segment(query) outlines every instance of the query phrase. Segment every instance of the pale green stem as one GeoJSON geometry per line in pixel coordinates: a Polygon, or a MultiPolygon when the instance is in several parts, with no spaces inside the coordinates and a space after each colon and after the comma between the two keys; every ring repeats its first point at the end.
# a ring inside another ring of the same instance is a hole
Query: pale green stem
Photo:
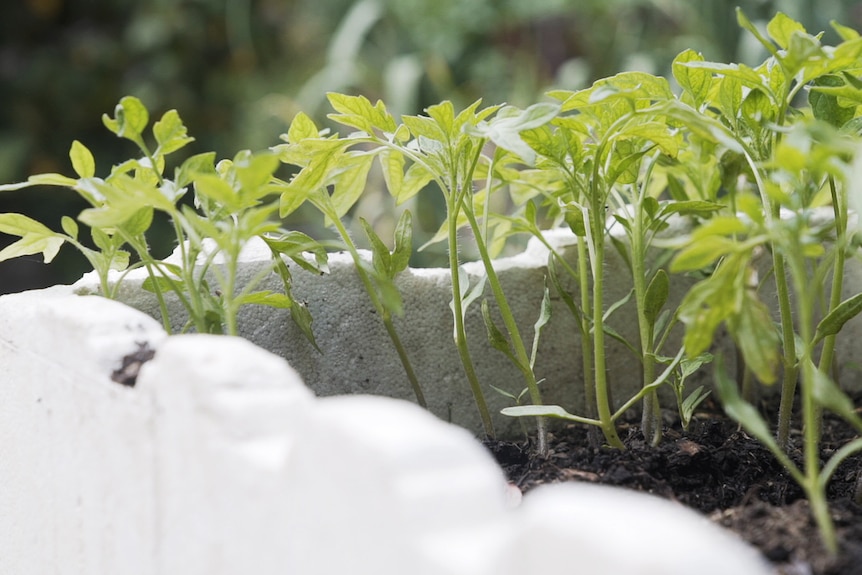
{"type": "MultiPolygon", "coordinates": [[[[503,321],[511,340],[519,366],[524,376],[527,388],[533,405],[542,405],[542,399],[535,375],[530,365],[530,357],[523,343],[516,321],[503,291],[489,254],[478,223],[473,212],[472,206],[466,204],[471,198],[467,197],[463,208],[474,234],[477,247],[486,272],[486,275],[503,321]]],[[[547,454],[546,432],[544,418],[536,417],[538,441],[538,451],[543,454],[547,454]]]]}

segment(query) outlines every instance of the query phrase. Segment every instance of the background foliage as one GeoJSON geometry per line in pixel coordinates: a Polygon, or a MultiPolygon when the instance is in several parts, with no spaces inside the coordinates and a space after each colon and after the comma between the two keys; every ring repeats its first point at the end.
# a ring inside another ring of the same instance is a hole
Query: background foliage
{"type": "MultiPolygon", "coordinates": [[[[532,0],[261,0],[22,0],[0,4],[0,182],[21,181],[34,172],[70,172],[68,150],[73,138],[83,141],[96,155],[100,175],[131,152],[98,121],[125,93],[140,97],[156,116],[175,107],[197,140],[188,153],[215,150],[219,157],[232,157],[239,148],[261,149],[274,144],[299,109],[313,116],[324,113],[326,91],[347,91],[384,99],[394,113],[414,113],[445,98],[462,107],[481,96],[487,104],[505,102],[525,106],[537,101],[548,88],[576,89],[623,70],[638,69],[665,75],[671,59],[685,47],[701,51],[709,60],[755,62],[763,57],[758,47],[741,41],[733,7],[740,4],[750,17],[766,19],[778,9],[803,22],[810,31],[826,30],[831,19],[862,29],[862,7],[854,1],[815,0],[532,0]]],[[[86,265],[72,250],[63,250],[55,265],[45,268],[37,258],[0,263],[0,293],[76,280],[86,265]]],[[[80,208],[72,194],[52,189],[0,195],[0,212],[20,211],[56,227],[62,214],[77,214],[80,208]]],[[[417,232],[437,230],[436,205],[417,209],[417,232]]],[[[372,196],[356,208],[373,221],[385,203],[372,196]]],[[[172,249],[152,237],[157,253],[172,249]]]]}

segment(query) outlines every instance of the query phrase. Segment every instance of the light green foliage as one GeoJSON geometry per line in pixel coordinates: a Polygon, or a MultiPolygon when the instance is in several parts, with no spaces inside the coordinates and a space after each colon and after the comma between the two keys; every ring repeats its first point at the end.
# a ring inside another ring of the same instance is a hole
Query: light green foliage
{"type": "Polygon", "coordinates": [[[290,296],[290,275],[281,259],[283,255],[317,270],[325,269],[326,255],[322,248],[307,236],[303,244],[290,244],[278,238],[291,236],[271,218],[279,204],[264,199],[272,194],[273,174],[280,162],[274,154],[241,152],[232,160],[214,165],[215,154],[207,153],[189,157],[176,169],[173,180],[165,175],[167,156],[193,142],[175,109],[168,111],[152,126],[153,152],[146,142],[149,112],[139,99],[127,95],[115,108],[114,117],[104,116],[104,125],[118,136],[134,143],[143,155],[114,166],[106,178],[98,178],[96,161],[88,148],[77,140],[72,143],[69,156],[77,178],[48,174],[33,176],[25,183],[3,186],[0,190],[12,190],[37,185],[51,185],[72,188],[91,205],[77,216],[77,221],[90,227],[93,249],[79,240],[79,224],[68,215],[61,220],[62,234],[19,214],[0,214],[2,231],[22,238],[0,253],[2,259],[41,252],[48,263],[64,243],[72,244],[86,257],[99,276],[103,293],[110,298],[116,293],[124,276],[131,269],[145,266],[150,276],[143,286],[155,292],[160,302],[166,329],[170,329],[163,295],[172,290],[189,312],[189,322],[197,331],[236,334],[239,308],[251,304],[290,309],[294,319],[313,342],[308,312],[290,296]],[[285,292],[254,291],[262,276],[244,286],[235,285],[240,250],[254,238],[264,238],[273,250],[273,266],[279,270],[285,292]],[[166,213],[173,225],[181,259],[179,267],[157,261],[150,255],[146,235],[152,223],[154,212],[166,213]],[[193,183],[197,210],[178,204],[193,183]],[[315,252],[318,264],[310,265],[301,253],[315,252]],[[118,276],[109,276],[110,271],[124,272],[118,276]]]}
{"type": "MultiPolygon", "coordinates": [[[[711,62],[694,50],[685,50],[671,63],[678,94],[665,78],[642,72],[623,72],[581,90],[552,90],[550,100],[525,107],[483,105],[478,100],[463,108],[446,99],[419,114],[396,117],[382,101],[330,92],[331,120],[347,133],[331,133],[300,112],[295,116],[281,144],[261,153],[244,151],[216,164],[215,153],[188,157],[168,177],[169,156],[192,141],[175,110],[165,113],[148,134],[149,112],[136,97],[124,97],[104,123],[115,135],[135,143],[141,155],[117,165],[102,179],[93,153],[76,140],[68,153],[76,178],[46,173],[0,188],[0,193],[42,184],[72,188],[90,204],[77,218],[63,217],[60,233],[20,214],[0,214],[0,230],[21,238],[0,253],[0,259],[40,253],[49,262],[65,242],[79,248],[99,274],[106,295],[111,295],[110,271],[145,267],[151,276],[145,285],[164,303],[164,292],[173,291],[187,308],[194,330],[236,333],[238,308],[251,304],[285,308],[313,342],[309,311],[292,298],[290,261],[305,270],[326,272],[327,251],[310,236],[282,229],[278,220],[308,204],[320,212],[324,225],[335,228],[397,352],[420,405],[425,399],[395,325],[411,320],[398,290],[398,275],[406,269],[413,251],[412,214],[403,209],[390,246],[365,219],[360,222],[372,254],[371,262],[361,256],[343,221],[354,209],[377,169],[397,206],[426,193],[439,193],[447,213],[431,243],[445,242],[449,254],[453,339],[487,436],[494,436],[493,422],[472,359],[465,323],[469,306],[479,302],[489,344],[504,355],[524,377],[523,391],[497,390],[516,404],[502,413],[536,419],[539,450],[545,451],[545,417],[560,418],[597,427],[609,446],[624,448],[615,426],[622,415],[639,403],[642,407],[641,431],[648,442],[660,442],[662,428],[658,389],[671,386],[683,428],[709,393],[701,386],[687,393],[685,381],[710,361],[715,335],[723,325],[741,350],[745,370],[766,385],[782,380],[777,434],[727,375],[722,357],[716,360],[715,383],[727,412],[769,448],[805,490],[828,548],[837,544],[825,501],[825,486],[840,462],[862,448],[862,439],[846,444],[821,465],[818,428],[822,411],[831,411],[862,432],[862,420],[832,371],[836,341],[847,322],[862,313],[862,294],[842,297],[845,260],[859,253],[858,229],[851,228],[851,208],[862,206],[862,119],[862,36],[834,24],[840,43],[831,47],[785,14],[775,15],[762,30],[739,10],[738,23],[762,45],[769,57],[758,65],[711,62]],[[551,318],[552,291],[575,318],[583,370],[585,414],[572,414],[561,406],[543,405],[536,370],[542,335],[551,318]],[[511,236],[528,233],[549,248],[547,279],[530,346],[522,336],[492,260],[511,236]],[[640,389],[614,409],[606,364],[607,337],[618,341],[636,357],[643,377],[640,389]],[[149,254],[146,235],[157,212],[166,215],[176,230],[180,263],[159,262],[149,254]],[[273,253],[272,267],[243,287],[235,284],[241,248],[260,237],[273,253]],[[606,250],[615,249],[631,274],[631,287],[616,301],[607,301],[606,250]],[[566,255],[555,250],[541,230],[548,224],[567,226],[579,240],[566,255]],[[795,403],[801,405],[803,462],[789,458],[789,426],[795,403]],[[484,266],[478,277],[469,277],[459,258],[469,237],[484,266]],[[612,325],[627,306],[637,313],[637,338],[627,339],[612,325]],[[670,295],[683,274],[698,280],[674,309],[670,295]],[[759,294],[764,281],[774,282],[779,313],[776,318],[759,294]],[[273,271],[284,287],[278,292],[256,288],[273,271]],[[668,238],[671,217],[686,219],[689,230],[668,238]],[[90,226],[93,249],[79,241],[79,224],[90,226]],[[812,216],[822,206],[833,210],[828,224],[812,216]],[[680,348],[672,349],[674,327],[685,328],[680,348]],[[283,163],[293,167],[288,181],[275,176],[283,163]],[[194,187],[194,206],[178,202],[194,187]]],[[[366,24],[382,17],[370,0],[362,5],[366,24]]]]}

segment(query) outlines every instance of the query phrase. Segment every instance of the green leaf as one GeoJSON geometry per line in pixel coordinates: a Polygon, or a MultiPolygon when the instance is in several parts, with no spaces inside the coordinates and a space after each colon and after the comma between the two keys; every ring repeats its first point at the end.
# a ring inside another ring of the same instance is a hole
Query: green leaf
{"type": "Polygon", "coordinates": [[[231,213],[236,213],[241,210],[242,206],[241,199],[234,188],[220,177],[216,175],[203,174],[196,177],[194,181],[195,189],[196,193],[204,196],[214,201],[217,205],[222,206],[231,213]]]}
{"type": "Polygon", "coordinates": [[[214,167],[216,155],[216,152],[208,152],[188,157],[176,171],[175,184],[178,188],[184,188],[194,181],[195,178],[201,175],[207,174],[215,176],[216,172],[214,167]]]}
{"type": "Polygon", "coordinates": [[[862,311],[862,292],[845,300],[829,312],[819,323],[817,327],[813,344],[818,343],[826,337],[839,333],[846,322],[855,317],[862,311]]]}
{"type": "Polygon", "coordinates": [[[373,267],[382,278],[393,278],[392,269],[391,255],[388,248],[380,238],[371,225],[365,219],[360,217],[360,222],[369,241],[372,251],[372,258],[373,267]]]}
{"type": "Polygon", "coordinates": [[[396,197],[396,204],[400,205],[414,196],[428,185],[434,179],[434,175],[423,165],[418,163],[414,163],[407,169],[402,182],[401,187],[396,197]]]}
{"type": "Polygon", "coordinates": [[[650,326],[655,325],[656,320],[667,301],[669,293],[669,279],[668,275],[663,269],[659,269],[653,277],[649,284],[646,291],[644,303],[644,314],[650,326]]]}
{"type": "Polygon", "coordinates": [[[856,428],[858,432],[862,433],[862,420],[856,411],[856,407],[852,399],[840,389],[838,385],[825,373],[815,368],[817,366],[809,365],[810,371],[814,374],[814,378],[812,391],[815,401],[821,406],[840,416],[856,428]]]}
{"type": "Polygon", "coordinates": [[[713,82],[712,75],[707,71],[701,68],[693,68],[684,64],[691,62],[700,62],[704,61],[703,56],[691,49],[687,49],[679,54],[674,60],[672,66],[672,72],[674,77],[683,89],[691,98],[695,108],[698,108],[706,102],[713,82]]]}
{"type": "Polygon", "coordinates": [[[491,316],[487,299],[483,299],[481,306],[482,314],[486,328],[488,340],[491,346],[501,352],[517,364],[517,360],[512,351],[509,341],[500,329],[496,325],[491,316]]]}
{"type": "Polygon", "coordinates": [[[115,108],[115,118],[110,118],[107,114],[103,115],[103,122],[107,128],[120,137],[131,140],[138,144],[142,143],[142,134],[146,127],[149,121],[149,114],[146,108],[140,100],[132,96],[125,96],[120,101],[115,108]]]}
{"type": "Polygon", "coordinates": [[[273,292],[268,290],[264,290],[243,295],[237,298],[236,305],[261,305],[274,308],[285,309],[291,309],[294,304],[293,299],[283,293],[273,292]]]}
{"type": "Polygon", "coordinates": [[[26,185],[43,185],[58,186],[74,188],[78,184],[77,180],[58,174],[38,174],[29,177],[26,185]]]}
{"type": "Polygon", "coordinates": [[[778,368],[781,362],[780,345],[780,336],[775,328],[768,308],[757,297],[751,290],[745,289],[742,295],[740,308],[728,318],[728,328],[742,353],[747,366],[762,383],[769,385],[776,381],[778,368]]]}
{"type": "Polygon", "coordinates": [[[769,51],[771,55],[777,58],[778,54],[776,49],[773,43],[769,41],[745,15],[741,8],[737,7],[736,10],[738,25],[749,32],[769,51]]]}
{"type": "Polygon", "coordinates": [[[725,206],[719,203],[703,200],[682,200],[680,201],[674,201],[663,204],[659,213],[659,218],[662,219],[672,214],[679,213],[677,214],[692,216],[702,216],[722,210],[725,206]]]}
{"type": "Polygon", "coordinates": [[[800,24],[782,12],[778,12],[770,21],[767,25],[767,32],[780,48],[786,49],[790,46],[792,36],[796,33],[806,34],[805,28],[800,24]]]}
{"type": "Polygon", "coordinates": [[[187,129],[183,123],[177,111],[172,109],[164,113],[162,118],[153,125],[153,133],[156,139],[158,145],[155,154],[164,156],[182,148],[195,139],[187,135],[187,129]]]}
{"type": "Polygon", "coordinates": [[[859,32],[849,27],[842,25],[834,20],[830,21],[830,25],[836,32],[840,36],[842,40],[846,41],[850,41],[855,40],[860,38],[859,32]]]}
{"type": "Polygon", "coordinates": [[[501,410],[501,414],[513,417],[548,417],[561,419],[594,425],[600,425],[597,420],[587,418],[574,415],[557,405],[526,405],[522,406],[507,407],[501,410]]]}
{"type": "Polygon", "coordinates": [[[0,232],[22,238],[0,250],[0,261],[5,261],[17,257],[42,253],[45,263],[50,263],[56,255],[66,239],[62,234],[58,234],[37,221],[24,215],[15,213],[0,214],[0,232]]]}
{"type": "Polygon", "coordinates": [[[245,206],[251,205],[252,201],[268,193],[269,189],[265,187],[272,181],[274,173],[279,166],[279,157],[271,152],[262,152],[253,154],[240,152],[234,159],[233,166],[240,185],[241,195],[247,200],[243,202],[245,206]]]}
{"type": "Polygon", "coordinates": [[[404,210],[397,223],[394,233],[394,248],[392,254],[392,268],[393,276],[403,271],[408,267],[410,258],[412,254],[412,237],[413,233],[412,222],[412,213],[408,210],[404,210]]]}
{"type": "Polygon", "coordinates": [[[356,128],[370,135],[374,134],[375,128],[387,133],[394,133],[397,127],[393,118],[386,110],[384,105],[380,100],[373,106],[365,96],[352,96],[330,92],[327,96],[331,106],[340,114],[329,114],[329,118],[339,123],[356,128]]]}
{"type": "Polygon", "coordinates": [[[540,313],[534,325],[534,335],[530,360],[530,369],[534,367],[537,355],[541,332],[545,325],[550,321],[551,317],[552,309],[549,290],[547,282],[545,282],[542,301],[540,307],[540,313]]]}
{"type": "Polygon", "coordinates": [[[69,153],[70,158],[74,171],[82,178],[91,178],[95,176],[95,161],[93,156],[89,149],[78,140],[74,140],[69,153]]]}
{"type": "Polygon", "coordinates": [[[319,138],[319,130],[311,118],[303,112],[299,112],[293,119],[287,133],[287,139],[288,143],[296,143],[304,139],[311,138],[319,138]]]}
{"type": "Polygon", "coordinates": [[[64,232],[74,240],[77,240],[79,229],[77,224],[74,219],[64,215],[61,219],[61,226],[64,232]]]}
{"type": "Polygon", "coordinates": [[[369,172],[375,156],[362,153],[354,156],[350,156],[348,161],[344,162],[334,181],[334,189],[331,199],[333,209],[339,218],[343,218],[359,199],[365,189],[369,172]]]}
{"type": "MultiPolygon", "coordinates": [[[[825,121],[836,127],[841,127],[854,118],[855,114],[855,107],[843,106],[839,103],[839,99],[836,95],[817,90],[813,88],[809,93],[808,99],[813,114],[815,118],[825,121]]],[[[841,87],[846,85],[841,76],[835,75],[825,75],[814,80],[814,86],[822,86],[841,87]]]]}
{"type": "Polygon", "coordinates": [[[737,245],[734,240],[719,236],[705,236],[707,237],[693,239],[690,245],[678,253],[673,260],[670,267],[672,272],[693,271],[702,269],[710,265],[723,256],[735,250],[737,245]]]}
{"type": "Polygon", "coordinates": [[[153,219],[153,209],[149,207],[144,207],[135,212],[130,218],[125,221],[124,226],[125,231],[133,236],[138,236],[144,234],[151,226],[153,219]]]}

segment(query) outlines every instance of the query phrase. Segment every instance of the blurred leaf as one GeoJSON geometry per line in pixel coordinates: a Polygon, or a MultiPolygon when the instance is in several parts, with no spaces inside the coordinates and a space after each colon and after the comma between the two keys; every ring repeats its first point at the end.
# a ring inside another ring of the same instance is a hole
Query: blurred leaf
{"type": "Polygon", "coordinates": [[[153,130],[158,146],[155,152],[156,155],[167,155],[182,148],[195,139],[187,135],[187,130],[180,117],[178,112],[173,109],[166,112],[159,121],[154,124],[153,130]]]}
{"type": "Polygon", "coordinates": [[[644,314],[650,326],[654,326],[658,316],[667,301],[669,293],[669,278],[667,274],[663,269],[659,269],[653,277],[648,286],[646,291],[644,305],[644,314]]]}
{"type": "Polygon", "coordinates": [[[833,309],[821,320],[817,326],[814,340],[811,344],[815,344],[821,341],[826,337],[839,333],[846,322],[855,317],[862,311],[862,292],[845,300],[833,309]]]}
{"type": "Polygon", "coordinates": [[[82,178],[91,178],[95,176],[95,159],[89,149],[76,139],[72,144],[69,155],[74,171],[82,178]]]}
{"type": "Polygon", "coordinates": [[[115,108],[115,118],[110,118],[107,114],[103,115],[103,122],[106,127],[120,137],[128,139],[139,144],[143,142],[142,135],[149,121],[149,114],[146,108],[139,99],[132,96],[125,96],[120,101],[115,108]]]}
{"type": "Polygon", "coordinates": [[[0,261],[4,261],[22,256],[31,255],[42,253],[45,263],[50,263],[56,255],[65,240],[64,236],[53,231],[37,221],[24,215],[15,213],[2,213],[0,217],[0,233],[21,237],[20,239],[0,250],[0,261]]]}

